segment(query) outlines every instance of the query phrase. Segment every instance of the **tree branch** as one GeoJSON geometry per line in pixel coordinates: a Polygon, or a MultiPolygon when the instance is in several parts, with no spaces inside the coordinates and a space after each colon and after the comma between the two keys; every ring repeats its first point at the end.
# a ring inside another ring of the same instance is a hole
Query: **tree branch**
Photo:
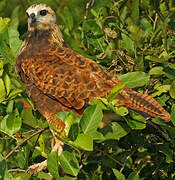
{"type": "Polygon", "coordinates": [[[36,135],[41,133],[46,130],[50,128],[48,127],[47,127],[43,129],[40,129],[36,132],[32,134],[25,139],[20,143],[11,151],[9,152],[5,158],[6,161],[18,148],[30,139],[36,135]]]}

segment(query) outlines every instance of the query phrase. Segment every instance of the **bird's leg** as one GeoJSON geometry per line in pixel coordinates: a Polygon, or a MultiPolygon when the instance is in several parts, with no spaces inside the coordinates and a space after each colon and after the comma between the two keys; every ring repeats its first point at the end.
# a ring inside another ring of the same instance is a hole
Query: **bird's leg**
{"type": "Polygon", "coordinates": [[[54,151],[58,151],[58,156],[61,155],[62,151],[63,153],[63,147],[64,143],[55,136],[60,136],[52,129],[50,129],[53,135],[53,140],[55,141],[55,145],[54,146],[52,142],[52,153],[54,151]]]}

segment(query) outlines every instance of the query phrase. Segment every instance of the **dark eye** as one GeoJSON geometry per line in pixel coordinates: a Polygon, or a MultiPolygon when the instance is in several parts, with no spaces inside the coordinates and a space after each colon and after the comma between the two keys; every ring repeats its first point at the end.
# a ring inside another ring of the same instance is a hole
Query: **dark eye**
{"type": "Polygon", "coordinates": [[[41,10],[40,13],[41,16],[43,16],[47,15],[48,11],[46,10],[41,10]]]}

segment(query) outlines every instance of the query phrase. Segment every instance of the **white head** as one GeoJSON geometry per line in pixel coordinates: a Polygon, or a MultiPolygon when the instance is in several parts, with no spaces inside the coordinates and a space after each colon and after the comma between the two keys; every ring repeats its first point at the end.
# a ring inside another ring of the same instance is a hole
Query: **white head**
{"type": "Polygon", "coordinates": [[[26,11],[28,18],[28,30],[31,31],[36,30],[34,29],[43,30],[47,30],[51,28],[52,26],[56,24],[56,17],[55,13],[50,7],[45,4],[35,4],[31,6],[26,10],[26,11]]]}

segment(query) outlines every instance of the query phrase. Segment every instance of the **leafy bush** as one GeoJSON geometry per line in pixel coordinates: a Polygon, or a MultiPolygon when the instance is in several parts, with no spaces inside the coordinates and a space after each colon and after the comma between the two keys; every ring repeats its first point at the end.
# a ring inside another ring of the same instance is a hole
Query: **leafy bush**
{"type": "Polygon", "coordinates": [[[175,49],[175,38],[174,34],[175,26],[175,4],[173,0],[166,1],[152,0],[135,0],[131,1],[127,0],[98,0],[93,1],[73,0],[69,1],[53,0],[46,1],[38,0],[26,1],[28,0],[16,0],[10,1],[4,0],[0,0],[0,179],[48,179],[111,179],[131,180],[142,179],[175,179],[175,173],[174,153],[175,149],[175,107],[174,103],[175,95],[175,49]],[[131,110],[122,107],[114,108],[115,103],[114,96],[118,93],[122,86],[115,87],[108,98],[92,101],[91,106],[86,109],[82,117],[77,117],[71,112],[61,112],[56,115],[65,122],[66,126],[64,137],[64,150],[60,156],[55,152],[51,152],[52,136],[48,127],[49,125],[53,128],[34,108],[17,76],[15,68],[15,60],[27,30],[27,18],[25,15],[25,9],[31,5],[38,2],[47,3],[56,11],[60,28],[63,33],[66,40],[73,50],[81,54],[94,60],[115,75],[121,74],[118,78],[131,88],[135,88],[142,93],[146,91],[160,103],[165,109],[171,113],[171,123],[164,123],[160,118],[155,118],[147,121],[143,116],[131,110]],[[31,165],[47,160],[47,168],[36,174],[31,174],[26,171],[31,165]],[[113,120],[108,122],[106,126],[98,128],[102,118],[102,110],[108,111],[108,118],[118,114],[113,120]],[[65,177],[60,178],[61,175],[65,177]]]}

